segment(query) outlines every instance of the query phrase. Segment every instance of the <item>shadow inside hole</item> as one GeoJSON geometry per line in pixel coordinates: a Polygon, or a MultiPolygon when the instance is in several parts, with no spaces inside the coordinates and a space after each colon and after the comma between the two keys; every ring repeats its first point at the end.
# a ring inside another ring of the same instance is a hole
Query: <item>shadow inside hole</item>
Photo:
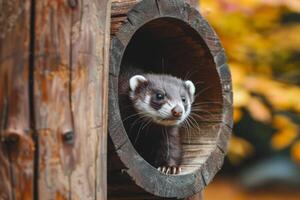
{"type": "MultiPolygon", "coordinates": [[[[209,49],[199,34],[194,29],[184,22],[171,18],[160,18],[147,23],[141,27],[132,37],[124,53],[120,70],[120,74],[124,74],[128,69],[133,67],[146,73],[165,74],[169,74],[184,80],[190,80],[196,85],[196,98],[193,105],[194,109],[190,119],[188,128],[181,128],[181,141],[183,148],[182,173],[188,173],[196,169],[203,164],[214,148],[216,144],[218,131],[220,127],[222,115],[222,95],[220,79],[218,75],[214,61],[209,49]]],[[[143,129],[147,127],[146,133],[155,135],[156,130],[154,126],[144,123],[139,123],[139,115],[132,116],[128,116],[128,110],[131,104],[127,94],[122,94],[119,92],[119,105],[124,126],[132,143],[138,152],[143,156],[143,146],[139,146],[138,140],[143,136],[143,129]],[[135,138],[130,137],[134,131],[135,138]]],[[[119,79],[119,91],[123,91],[120,88],[126,86],[121,76],[119,79]]],[[[146,143],[152,146],[155,142],[150,140],[146,143]]],[[[151,158],[144,157],[145,160],[152,163],[151,158]]],[[[160,137],[153,137],[154,141],[160,137]]]]}

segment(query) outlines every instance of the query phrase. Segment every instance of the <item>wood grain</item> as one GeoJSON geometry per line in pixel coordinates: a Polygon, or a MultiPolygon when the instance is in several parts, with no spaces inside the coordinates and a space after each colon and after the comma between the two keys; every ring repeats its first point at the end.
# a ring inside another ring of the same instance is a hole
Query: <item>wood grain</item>
{"type": "Polygon", "coordinates": [[[35,107],[36,123],[39,145],[39,199],[106,199],[106,132],[108,68],[107,62],[108,48],[107,31],[108,27],[109,1],[57,1],[38,1],[36,7],[35,44],[35,107]]]}
{"type": "Polygon", "coordinates": [[[33,199],[33,159],[34,145],[30,135],[29,112],[29,57],[30,33],[30,1],[13,0],[15,1],[4,1],[0,3],[0,181],[0,199],[33,199]]]}
{"type": "Polygon", "coordinates": [[[0,150],[0,199],[97,199],[106,200],[106,163],[107,123],[108,69],[108,65],[110,18],[110,0],[102,0],[63,1],[57,0],[21,1],[16,0],[0,2],[0,150]],[[32,136],[37,139],[34,142],[32,136]]]}
{"type": "Polygon", "coordinates": [[[71,144],[65,143],[63,135],[69,132],[74,133],[70,101],[70,47],[71,25],[71,15],[72,11],[67,1],[58,1],[44,0],[42,1],[37,1],[35,7],[35,25],[34,29],[35,33],[34,72],[34,96],[35,126],[38,139],[38,178],[38,189],[39,199],[69,199],[71,192],[69,181],[72,170],[74,166],[74,155],[71,144]]]}
{"type": "Polygon", "coordinates": [[[106,199],[106,167],[107,135],[107,110],[108,88],[108,69],[109,25],[108,25],[110,13],[110,1],[79,1],[72,15],[72,30],[71,47],[72,45],[71,70],[72,84],[71,89],[72,93],[71,98],[75,132],[75,146],[74,151],[76,155],[76,169],[72,172],[71,179],[71,189],[76,192],[77,196],[73,196],[74,199],[106,199]]]}
{"type": "MultiPolygon", "coordinates": [[[[126,19],[126,13],[134,6],[138,3],[142,1],[140,0],[112,0],[112,10],[111,17],[112,15],[111,22],[111,33],[113,36],[115,32],[116,32],[126,19]]],[[[195,8],[199,10],[199,0],[184,0],[188,3],[195,8]]]]}

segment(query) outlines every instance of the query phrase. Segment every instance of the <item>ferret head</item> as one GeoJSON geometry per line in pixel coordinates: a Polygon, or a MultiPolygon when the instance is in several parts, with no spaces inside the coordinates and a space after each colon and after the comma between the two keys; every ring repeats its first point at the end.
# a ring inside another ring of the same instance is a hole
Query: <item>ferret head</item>
{"type": "Polygon", "coordinates": [[[194,84],[190,81],[184,81],[180,79],[173,77],[169,75],[161,75],[147,74],[145,75],[136,75],[130,78],[129,82],[130,90],[130,97],[133,103],[134,107],[140,115],[149,118],[154,122],[166,126],[171,126],[178,125],[184,121],[189,115],[191,111],[191,105],[194,100],[195,88],[194,84]]]}

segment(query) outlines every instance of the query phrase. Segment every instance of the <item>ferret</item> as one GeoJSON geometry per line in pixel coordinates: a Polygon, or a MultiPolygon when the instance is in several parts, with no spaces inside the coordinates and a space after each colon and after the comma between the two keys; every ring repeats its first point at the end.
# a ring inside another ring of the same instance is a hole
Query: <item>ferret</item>
{"type": "Polygon", "coordinates": [[[179,174],[181,170],[180,166],[183,154],[182,149],[180,131],[180,127],[188,117],[191,111],[191,106],[194,101],[195,90],[195,86],[192,81],[188,80],[185,81],[170,75],[145,73],[140,70],[131,68],[125,72],[121,72],[119,79],[119,104],[124,125],[130,139],[136,150],[144,159],[161,172],[167,174],[179,174]]]}

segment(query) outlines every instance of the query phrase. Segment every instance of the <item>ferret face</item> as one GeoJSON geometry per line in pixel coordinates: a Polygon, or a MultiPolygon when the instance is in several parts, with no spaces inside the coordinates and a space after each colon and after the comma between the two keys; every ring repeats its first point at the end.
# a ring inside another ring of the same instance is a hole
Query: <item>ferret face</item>
{"type": "Polygon", "coordinates": [[[184,121],[187,118],[191,111],[191,105],[194,100],[195,88],[194,84],[190,81],[183,81],[177,78],[167,75],[160,75],[148,74],[146,75],[136,75],[132,77],[129,81],[130,89],[130,97],[133,103],[135,108],[140,115],[141,116],[149,118],[156,123],[166,126],[171,126],[178,125],[184,121]]]}

